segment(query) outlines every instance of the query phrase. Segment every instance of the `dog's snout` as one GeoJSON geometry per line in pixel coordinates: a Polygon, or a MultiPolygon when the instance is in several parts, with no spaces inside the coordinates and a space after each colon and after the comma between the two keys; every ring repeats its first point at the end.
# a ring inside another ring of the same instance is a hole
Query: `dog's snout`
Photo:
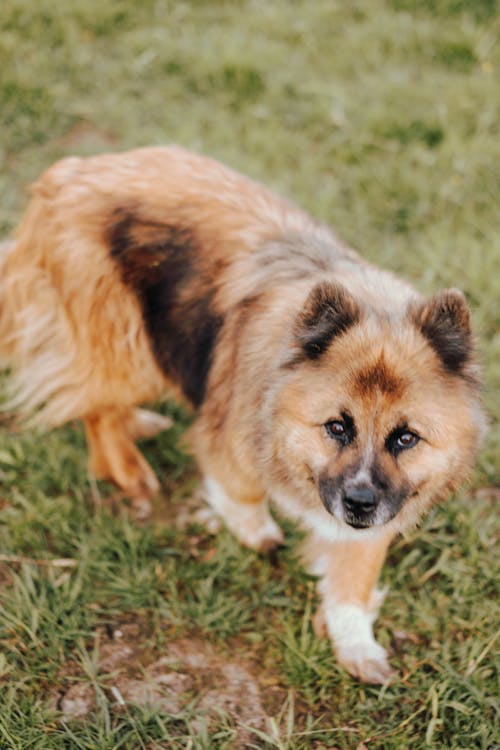
{"type": "Polygon", "coordinates": [[[351,513],[361,512],[367,513],[373,510],[377,504],[377,498],[374,489],[368,486],[355,486],[346,491],[343,500],[344,505],[351,513]]]}

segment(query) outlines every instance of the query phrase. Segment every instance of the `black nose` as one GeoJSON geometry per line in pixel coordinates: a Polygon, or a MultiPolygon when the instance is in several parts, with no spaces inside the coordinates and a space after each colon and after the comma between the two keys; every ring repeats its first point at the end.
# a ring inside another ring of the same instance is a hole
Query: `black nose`
{"type": "Polygon", "coordinates": [[[375,491],[369,487],[365,486],[361,486],[357,487],[354,487],[345,492],[343,500],[344,505],[347,510],[353,513],[357,513],[362,512],[367,513],[373,510],[377,506],[377,501],[375,491]]]}

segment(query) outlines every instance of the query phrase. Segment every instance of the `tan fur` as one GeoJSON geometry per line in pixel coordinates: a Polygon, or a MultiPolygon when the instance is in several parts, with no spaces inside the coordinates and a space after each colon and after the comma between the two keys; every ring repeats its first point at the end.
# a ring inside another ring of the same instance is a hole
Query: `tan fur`
{"type": "Polygon", "coordinates": [[[169,426],[163,419],[135,407],[170,394],[189,401],[183,377],[190,379],[189,360],[178,373],[165,366],[185,349],[208,363],[207,377],[192,381],[200,404],[190,438],[201,470],[207,478],[208,498],[244,544],[263,549],[280,542],[281,532],[267,512],[267,497],[311,531],[308,556],[322,580],[323,611],[340,661],[362,680],[382,681],[390,675],[385,653],[371,637],[374,588],[390,539],[416,523],[426,510],[468,477],[483,426],[474,356],[468,351],[469,321],[464,299],[452,291],[425,303],[407,283],[366,263],[328,228],[267,189],[213,161],[173,146],[59,161],[33,186],[33,197],[13,243],[0,253],[0,357],[12,369],[10,410],[49,428],[73,419],[84,420],[93,474],[112,479],[132,498],[145,500],[158,491],[159,483],[134,441],[169,426]],[[365,529],[354,528],[346,522],[345,497],[368,483],[387,488],[403,506],[392,516],[382,502],[365,529]],[[177,305],[165,327],[177,321],[185,336],[170,350],[148,294],[159,294],[155,284],[167,267],[181,279],[173,292],[177,305]],[[346,412],[355,425],[347,450],[329,436],[325,426],[346,412]],[[411,450],[390,453],[395,431],[406,426],[422,438],[411,450]],[[325,341],[313,339],[327,330],[325,341]],[[351,624],[357,635],[350,642],[351,624]]]}

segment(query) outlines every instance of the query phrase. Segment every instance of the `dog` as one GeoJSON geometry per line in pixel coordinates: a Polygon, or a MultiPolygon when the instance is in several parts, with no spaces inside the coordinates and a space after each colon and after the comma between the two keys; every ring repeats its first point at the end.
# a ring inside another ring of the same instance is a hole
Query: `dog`
{"type": "Polygon", "coordinates": [[[0,279],[0,357],[11,372],[10,409],[48,429],[77,418],[84,421],[91,470],[96,477],[112,479],[136,503],[146,503],[159,489],[158,479],[134,443],[169,426],[168,419],[139,407],[170,395],[191,405],[196,416],[189,438],[205,483],[207,499],[243,545],[262,552],[282,543],[283,533],[269,511],[268,499],[306,530],[305,555],[312,573],[319,577],[320,608],[315,620],[318,631],[327,630],[339,663],[357,679],[382,684],[393,676],[386,652],[373,636],[373,624],[384,594],[375,587],[389,545],[397,534],[415,526],[424,513],[469,477],[485,422],[480,401],[480,378],[468,308],[462,292],[451,288],[425,300],[406,282],[367,263],[330,229],[285,199],[215,161],[172,145],[56,162],[33,186],[32,199],[12,244],[2,253],[0,279]]]}

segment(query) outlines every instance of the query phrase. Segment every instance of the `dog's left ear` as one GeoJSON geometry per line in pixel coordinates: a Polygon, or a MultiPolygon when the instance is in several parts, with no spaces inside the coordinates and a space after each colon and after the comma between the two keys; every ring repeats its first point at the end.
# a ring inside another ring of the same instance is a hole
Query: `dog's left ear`
{"type": "Polygon", "coordinates": [[[449,289],[438,293],[422,304],[412,309],[411,314],[412,319],[429,343],[436,351],[446,369],[450,372],[459,374],[470,360],[473,353],[473,338],[470,319],[470,313],[463,293],[457,289],[449,289]]]}

